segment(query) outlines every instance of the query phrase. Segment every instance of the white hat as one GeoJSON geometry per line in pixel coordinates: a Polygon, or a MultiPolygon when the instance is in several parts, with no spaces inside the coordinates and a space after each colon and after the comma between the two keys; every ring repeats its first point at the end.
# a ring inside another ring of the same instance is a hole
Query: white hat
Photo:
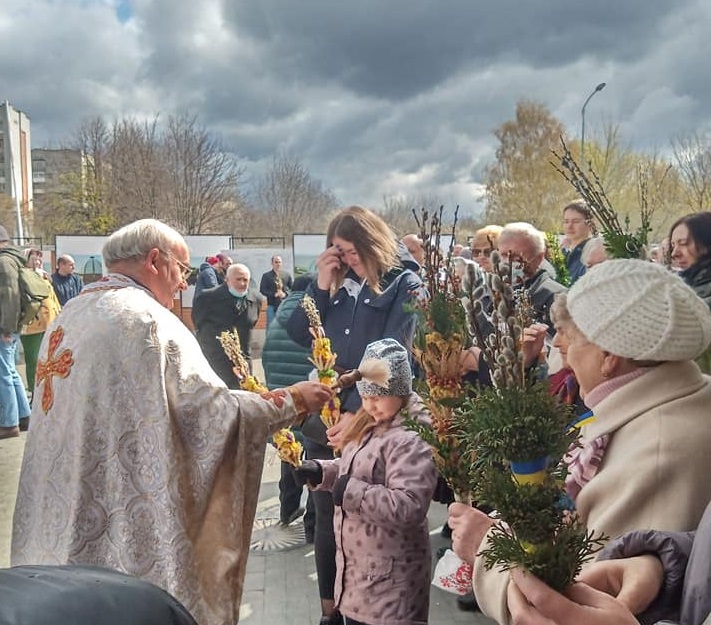
{"type": "Polygon", "coordinates": [[[661,265],[637,259],[620,259],[606,261],[593,267],[572,286],[567,296],[567,307],[574,323],[590,342],[613,354],[636,360],[667,361],[691,360],[703,353],[711,341],[711,312],[705,302],[677,276],[661,265]]]}
{"type": "Polygon", "coordinates": [[[358,370],[368,368],[368,361],[376,360],[386,362],[389,368],[389,375],[383,386],[365,378],[356,383],[359,394],[369,396],[409,396],[412,392],[412,371],[410,366],[408,352],[400,343],[393,339],[387,338],[369,344],[366,348],[358,370]]]}

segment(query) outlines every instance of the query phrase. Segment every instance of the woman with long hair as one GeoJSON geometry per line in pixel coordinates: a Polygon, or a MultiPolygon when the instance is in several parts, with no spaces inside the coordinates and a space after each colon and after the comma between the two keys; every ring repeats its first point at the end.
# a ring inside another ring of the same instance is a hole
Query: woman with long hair
{"type": "Polygon", "coordinates": [[[711,307],[711,212],[706,211],[687,215],[679,219],[672,225],[669,238],[672,263],[680,269],[679,276],[711,307]]]}
{"type": "MultiPolygon", "coordinates": [[[[357,368],[367,345],[382,338],[394,338],[410,352],[414,335],[416,319],[414,311],[407,305],[422,283],[416,272],[419,267],[380,216],[369,210],[358,206],[351,206],[338,213],[329,224],[325,249],[316,261],[317,279],[306,289],[317,305],[326,335],[331,340],[332,350],[337,354],[336,369],[342,371],[357,368]]],[[[315,540],[314,545],[322,614],[321,625],[339,622],[340,615],[334,608],[334,588],[336,573],[336,549],[333,524],[334,503],[329,491],[313,492],[316,514],[315,540]]],[[[326,460],[334,458],[326,436],[326,428],[316,414],[304,422],[305,449],[307,458],[326,460]]],[[[292,314],[288,322],[287,329],[292,339],[305,346],[311,345],[308,317],[300,306],[292,314]]],[[[362,405],[358,390],[354,387],[341,392],[341,423],[335,427],[344,427],[362,405]]]]}

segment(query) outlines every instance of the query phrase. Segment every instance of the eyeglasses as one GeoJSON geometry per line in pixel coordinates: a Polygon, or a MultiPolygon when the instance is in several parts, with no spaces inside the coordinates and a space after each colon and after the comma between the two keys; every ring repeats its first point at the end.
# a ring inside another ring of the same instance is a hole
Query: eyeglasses
{"type": "Polygon", "coordinates": [[[477,256],[482,255],[489,258],[493,250],[490,248],[472,248],[471,251],[473,256],[477,256]]]}
{"type": "Polygon", "coordinates": [[[523,256],[509,252],[508,254],[503,254],[504,258],[506,259],[509,264],[514,263],[519,263],[523,265],[529,265],[532,261],[532,259],[528,259],[523,256]]]}
{"type": "Polygon", "coordinates": [[[183,262],[175,256],[172,252],[159,249],[159,252],[173,259],[178,265],[181,271],[181,280],[186,281],[193,271],[191,267],[183,262]]]}

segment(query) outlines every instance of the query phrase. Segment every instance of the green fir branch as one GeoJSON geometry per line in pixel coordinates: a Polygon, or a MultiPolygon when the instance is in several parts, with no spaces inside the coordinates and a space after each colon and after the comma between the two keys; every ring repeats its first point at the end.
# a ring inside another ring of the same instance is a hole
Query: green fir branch
{"type": "Polygon", "coordinates": [[[512,528],[502,525],[493,526],[489,536],[489,546],[477,555],[485,557],[485,568],[490,569],[497,565],[505,571],[518,567],[523,567],[554,589],[561,592],[567,588],[581,571],[583,563],[592,557],[606,543],[606,538],[587,531],[577,519],[573,518],[561,525],[553,541],[533,545],[519,539],[512,528]]]}
{"type": "Polygon", "coordinates": [[[460,408],[455,409],[455,418],[466,439],[476,452],[477,462],[495,463],[525,461],[546,457],[555,463],[560,460],[572,441],[573,434],[565,435],[566,427],[571,417],[570,410],[549,392],[547,384],[540,381],[531,381],[525,386],[499,389],[483,387],[476,396],[465,400],[460,408]]]}

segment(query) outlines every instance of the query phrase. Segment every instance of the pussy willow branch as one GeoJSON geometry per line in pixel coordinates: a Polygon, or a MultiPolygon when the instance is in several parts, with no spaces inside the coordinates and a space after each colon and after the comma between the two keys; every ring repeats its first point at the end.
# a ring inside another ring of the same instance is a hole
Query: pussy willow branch
{"type": "Polygon", "coordinates": [[[562,137],[561,136],[562,155],[554,150],[551,151],[558,161],[558,163],[551,161],[551,165],[571,184],[586,202],[593,213],[607,231],[624,234],[616,212],[613,208],[605,192],[600,179],[596,173],[590,167],[591,180],[577,163],[562,137]]]}
{"type": "Polygon", "coordinates": [[[424,267],[425,271],[425,281],[431,295],[442,289],[458,289],[453,271],[450,271],[452,255],[458,218],[459,204],[455,209],[451,234],[451,238],[446,255],[442,253],[440,244],[442,234],[444,206],[442,204],[437,211],[431,216],[427,210],[423,208],[419,217],[413,208],[413,215],[420,232],[420,237],[423,242],[423,248],[425,255],[424,267]],[[447,269],[444,276],[444,282],[442,282],[440,274],[440,265],[447,269]]]}

